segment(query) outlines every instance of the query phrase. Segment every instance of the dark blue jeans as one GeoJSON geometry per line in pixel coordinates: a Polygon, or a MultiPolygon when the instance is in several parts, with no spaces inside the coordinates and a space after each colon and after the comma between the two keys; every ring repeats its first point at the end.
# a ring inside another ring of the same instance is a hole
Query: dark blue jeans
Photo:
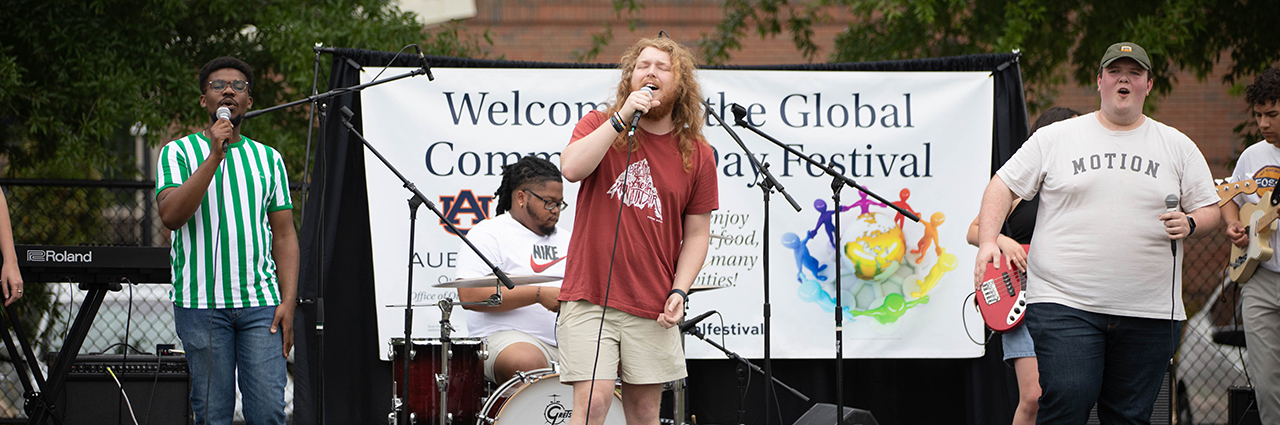
{"type": "Polygon", "coordinates": [[[275,310],[274,306],[246,308],[210,309],[191,309],[174,306],[175,326],[185,350],[191,377],[190,399],[196,424],[230,425],[233,418],[237,381],[242,397],[244,418],[247,424],[285,424],[285,409],[284,391],[287,380],[286,359],[283,355],[282,333],[269,333],[275,310]]]}
{"type": "Polygon", "coordinates": [[[1155,402],[1163,376],[1169,366],[1180,330],[1180,322],[1092,313],[1052,303],[1038,303],[1027,306],[1027,326],[1033,338],[1038,362],[1042,392],[1036,424],[1085,424],[1095,400],[1098,406],[1098,418],[1102,424],[1149,424],[1155,402]]]}

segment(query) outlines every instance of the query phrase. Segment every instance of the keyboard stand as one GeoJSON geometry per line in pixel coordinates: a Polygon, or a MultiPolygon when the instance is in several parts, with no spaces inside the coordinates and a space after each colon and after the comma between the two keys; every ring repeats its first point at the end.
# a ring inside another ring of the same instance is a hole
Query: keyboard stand
{"type": "Polygon", "coordinates": [[[62,421],[56,413],[58,406],[52,400],[57,400],[64,388],[67,375],[70,371],[72,364],[84,341],[108,291],[119,291],[123,286],[119,283],[90,284],[82,283],[78,285],[81,290],[86,290],[87,294],[65,339],[59,355],[50,367],[48,381],[43,380],[28,339],[15,320],[16,316],[11,306],[5,308],[10,322],[14,323],[14,328],[18,338],[17,342],[26,354],[26,361],[30,366],[34,380],[34,385],[28,381],[26,372],[16,348],[8,333],[3,331],[4,341],[19,373],[25,392],[26,403],[24,407],[29,417],[28,423],[34,425],[43,425],[51,418],[55,424],[61,425],[62,421]]]}

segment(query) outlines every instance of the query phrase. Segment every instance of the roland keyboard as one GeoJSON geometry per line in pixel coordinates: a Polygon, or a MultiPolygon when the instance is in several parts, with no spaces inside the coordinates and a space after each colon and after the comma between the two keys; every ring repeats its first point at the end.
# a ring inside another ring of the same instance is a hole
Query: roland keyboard
{"type": "Polygon", "coordinates": [[[51,283],[68,282],[84,284],[106,284],[116,286],[123,283],[149,283],[162,284],[171,282],[170,249],[165,247],[114,246],[67,246],[15,245],[20,272],[25,283],[51,283]]]}

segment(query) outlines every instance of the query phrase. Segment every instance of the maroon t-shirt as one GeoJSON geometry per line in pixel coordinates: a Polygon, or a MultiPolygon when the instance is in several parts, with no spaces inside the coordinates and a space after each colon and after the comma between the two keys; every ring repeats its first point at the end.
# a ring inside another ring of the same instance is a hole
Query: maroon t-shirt
{"type": "MultiPolygon", "coordinates": [[[[711,212],[719,207],[714,151],[705,144],[699,143],[691,160],[692,170],[684,169],[676,138],[671,135],[654,135],[640,131],[636,134],[640,148],[631,154],[631,166],[627,167],[627,152],[611,147],[593,172],[581,182],[578,193],[575,220],[568,250],[565,275],[559,301],[585,300],[598,305],[606,305],[637,316],[655,319],[661,314],[671,289],[682,242],[684,216],[711,212]],[[611,289],[606,304],[605,297],[615,225],[617,229],[617,249],[613,265],[611,289]],[[626,205],[618,219],[624,191],[626,205]]],[[[594,110],[578,122],[569,143],[573,143],[607,123],[606,115],[594,110]]]]}

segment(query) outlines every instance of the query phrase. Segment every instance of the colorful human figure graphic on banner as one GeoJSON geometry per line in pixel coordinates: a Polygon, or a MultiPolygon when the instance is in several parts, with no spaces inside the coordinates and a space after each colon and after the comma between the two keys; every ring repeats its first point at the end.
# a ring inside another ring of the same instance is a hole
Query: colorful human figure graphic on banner
{"type": "MultiPolygon", "coordinates": [[[[828,203],[821,199],[814,200],[812,213],[817,213],[816,226],[802,237],[796,233],[784,233],[780,240],[783,246],[791,250],[795,257],[798,298],[828,311],[835,310],[835,286],[832,272],[835,260],[841,262],[841,301],[845,316],[852,321],[863,318],[885,326],[894,323],[914,309],[929,304],[929,293],[938,287],[945,275],[958,267],[958,257],[946,252],[939,237],[939,228],[945,224],[946,214],[940,210],[921,223],[907,222],[904,216],[861,193],[860,200],[850,205],[828,209],[828,203]],[[856,209],[860,213],[855,217],[841,217],[840,246],[836,246],[835,214],[856,209]],[[828,235],[828,242],[812,244],[820,230],[828,235]],[[915,242],[915,249],[908,249],[908,236],[915,242]]],[[[910,195],[909,188],[901,188],[898,201],[891,203],[919,215],[907,202],[910,195]]]]}

